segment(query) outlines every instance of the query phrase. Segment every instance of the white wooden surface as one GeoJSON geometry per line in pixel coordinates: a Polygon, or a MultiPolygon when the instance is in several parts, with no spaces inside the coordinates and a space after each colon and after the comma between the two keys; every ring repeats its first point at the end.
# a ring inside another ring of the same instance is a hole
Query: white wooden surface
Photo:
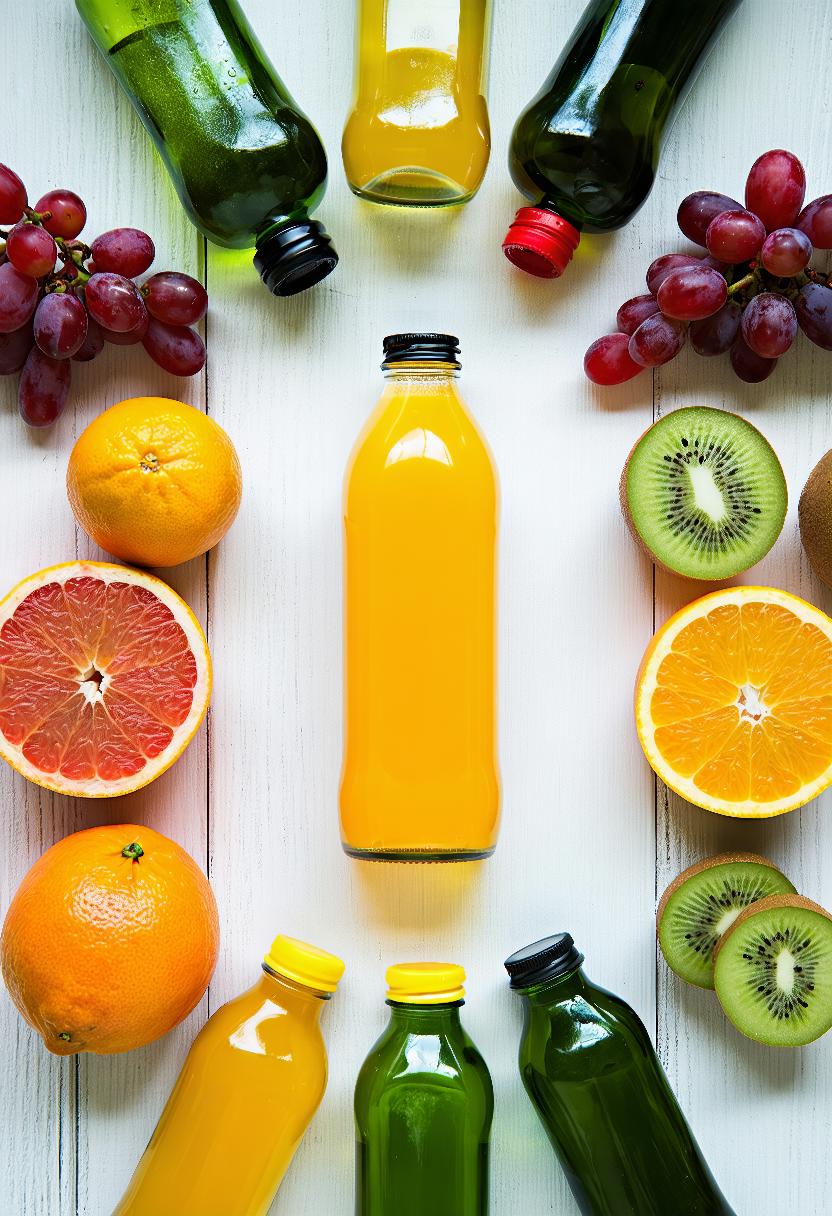
{"type": "Polygon", "coordinates": [[[498,246],[518,201],[504,165],[513,118],[547,73],[584,0],[506,0],[495,4],[490,104],[495,149],[482,193],[458,216],[376,210],[351,198],[337,152],[351,88],[352,1],[246,0],[247,12],[290,87],[318,125],[330,154],[331,183],[321,211],[342,258],[327,283],[291,302],[270,299],[242,258],[207,248],[185,219],[139,123],[92,48],[69,0],[13,12],[12,0],[1,0],[0,78],[4,81],[0,158],[21,172],[33,198],[56,184],[79,189],[89,205],[91,233],[125,223],[148,229],[157,241],[158,264],[201,275],[210,291],[207,375],[189,383],[166,376],[138,351],[110,348],[95,365],[78,369],[69,410],[55,429],[36,436],[16,416],[13,381],[0,381],[0,580],[3,588],[44,565],[97,551],[75,525],[62,488],[72,439],[101,408],[139,392],[180,396],[208,410],[234,437],[246,473],[243,511],[218,551],[169,575],[206,624],[217,674],[210,720],[177,766],[143,793],[110,803],[74,803],[0,771],[0,903],[4,910],[26,869],[53,840],[95,822],[145,822],[179,840],[209,871],[223,918],[220,961],[209,994],[189,1020],[160,1043],[120,1057],[53,1059],[2,995],[0,1042],[0,1211],[5,1216],[107,1216],[123,1189],[194,1034],[210,1011],[252,981],[271,935],[284,930],[344,953],[348,976],[325,1018],[332,1070],[327,1098],[273,1206],[275,1216],[352,1212],[352,1086],[360,1063],[384,1020],[383,969],[391,961],[432,956],[461,961],[470,972],[466,1022],[491,1067],[497,1096],[492,1172],[492,1216],[576,1212],[515,1071],[521,1009],[506,988],[502,957],[534,937],[568,927],[586,952],[590,974],[627,997],[644,1016],[705,1152],[739,1216],[827,1216],[832,1183],[829,1137],[832,1037],[798,1053],[766,1051],[737,1036],[708,995],[682,986],[655,957],[653,920],[656,892],[690,860],[733,845],[763,850],[782,864],[803,892],[832,905],[832,795],[770,824],[729,823],[685,805],[655,782],[635,741],[630,704],[633,674],[654,624],[698,590],[656,573],[630,543],[617,510],[617,475],[633,439],[660,413],[688,402],[721,405],[746,413],[776,445],[788,477],[793,505],[782,538],[748,580],[779,584],[832,610],[832,597],[814,581],[800,548],[794,507],[807,472],[832,442],[831,357],[803,341],[763,387],[742,387],[724,362],[682,358],[615,391],[596,391],[582,378],[581,355],[589,341],[612,326],[618,303],[642,290],[644,268],[658,253],[685,248],[674,225],[677,202],[695,187],[739,193],[750,161],[769,146],[793,148],[808,166],[810,198],[832,188],[828,67],[832,38],[832,0],[745,0],[669,139],[655,191],[633,225],[613,238],[587,240],[562,283],[539,283],[511,271],[498,246]],[[389,331],[445,329],[461,336],[464,392],[491,441],[503,482],[501,689],[504,826],[496,857],[479,867],[377,867],[347,860],[337,840],[337,788],[340,757],[340,481],[349,447],[380,388],[380,338],[389,331]]]}

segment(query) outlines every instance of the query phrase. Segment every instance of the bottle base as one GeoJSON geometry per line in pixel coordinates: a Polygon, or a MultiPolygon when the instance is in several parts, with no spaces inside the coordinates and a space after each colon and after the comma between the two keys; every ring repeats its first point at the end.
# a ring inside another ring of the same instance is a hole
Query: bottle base
{"type": "Polygon", "coordinates": [[[378,862],[419,863],[454,863],[485,860],[493,854],[495,846],[489,848],[476,850],[429,848],[373,849],[364,849],[342,842],[343,851],[353,859],[378,862]]]}
{"type": "Polygon", "coordinates": [[[438,208],[461,205],[469,201],[476,192],[478,185],[472,189],[467,189],[457,182],[434,171],[416,166],[402,166],[359,185],[350,181],[350,188],[356,196],[370,202],[383,205],[405,207],[438,208]]]}

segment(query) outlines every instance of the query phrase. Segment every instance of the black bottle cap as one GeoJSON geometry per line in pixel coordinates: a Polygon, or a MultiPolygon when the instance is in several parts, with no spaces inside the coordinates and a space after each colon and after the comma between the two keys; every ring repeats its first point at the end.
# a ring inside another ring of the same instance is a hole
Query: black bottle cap
{"type": "Polygon", "coordinates": [[[338,256],[323,225],[316,220],[305,219],[285,222],[257,243],[254,264],[265,286],[275,295],[285,297],[297,294],[315,285],[332,272],[338,263],[338,256]]]}
{"type": "Polygon", "coordinates": [[[578,951],[570,934],[564,932],[540,940],[517,951],[506,960],[504,965],[509,975],[510,985],[512,989],[528,989],[575,970],[584,962],[584,956],[578,951]]]}
{"type": "Polygon", "coordinates": [[[458,369],[461,365],[457,358],[460,350],[458,338],[452,335],[439,333],[400,333],[386,336],[383,340],[383,367],[396,363],[413,361],[424,362],[441,362],[448,363],[458,369]]]}

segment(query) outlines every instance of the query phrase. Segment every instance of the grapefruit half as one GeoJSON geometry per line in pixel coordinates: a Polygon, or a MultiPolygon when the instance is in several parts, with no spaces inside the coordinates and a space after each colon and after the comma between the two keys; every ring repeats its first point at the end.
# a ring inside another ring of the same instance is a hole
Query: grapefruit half
{"type": "Polygon", "coordinates": [[[109,563],[76,561],[47,568],[20,582],[0,603],[0,755],[25,777],[56,792],[84,797],[107,797],[135,791],[151,782],[175,761],[192,738],[207,711],[213,679],[206,637],[190,608],[167,584],[150,574],[109,563]]]}

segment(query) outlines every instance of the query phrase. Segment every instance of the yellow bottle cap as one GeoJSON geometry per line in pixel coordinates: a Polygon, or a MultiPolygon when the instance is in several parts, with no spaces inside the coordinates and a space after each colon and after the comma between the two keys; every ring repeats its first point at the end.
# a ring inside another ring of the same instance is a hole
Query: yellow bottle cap
{"type": "Polygon", "coordinates": [[[401,1004],[428,1005],[450,1003],[463,1000],[465,993],[463,985],[466,977],[463,967],[454,964],[425,962],[396,964],[387,969],[386,978],[388,986],[387,999],[401,1004]]]}
{"type": "Polygon", "coordinates": [[[290,937],[278,935],[264,959],[264,965],[271,970],[297,983],[322,992],[334,992],[345,970],[345,964],[340,958],[311,945],[290,937]]]}

